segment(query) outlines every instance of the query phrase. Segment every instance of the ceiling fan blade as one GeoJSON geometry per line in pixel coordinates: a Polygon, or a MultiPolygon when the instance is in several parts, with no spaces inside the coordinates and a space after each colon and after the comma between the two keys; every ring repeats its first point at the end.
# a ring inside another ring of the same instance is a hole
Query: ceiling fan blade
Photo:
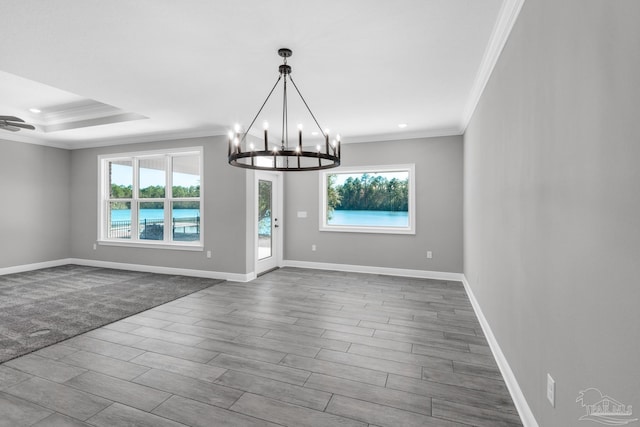
{"type": "Polygon", "coordinates": [[[7,125],[10,126],[26,129],[33,130],[35,130],[35,128],[33,125],[22,123],[14,123],[7,121],[7,125]]]}
{"type": "Polygon", "coordinates": [[[0,120],[3,121],[9,121],[20,122],[24,123],[24,120],[14,116],[0,116],[0,120]]]}
{"type": "Polygon", "coordinates": [[[16,132],[20,130],[20,128],[15,127],[7,125],[0,125],[0,129],[3,130],[11,131],[12,132],[16,132]]]}

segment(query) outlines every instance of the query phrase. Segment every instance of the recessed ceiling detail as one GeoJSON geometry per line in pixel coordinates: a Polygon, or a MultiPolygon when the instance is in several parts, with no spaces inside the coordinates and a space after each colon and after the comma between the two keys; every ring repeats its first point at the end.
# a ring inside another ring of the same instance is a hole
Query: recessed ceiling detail
{"type": "Polygon", "coordinates": [[[135,113],[124,112],[119,108],[96,101],[88,99],[83,99],[72,103],[50,106],[40,111],[41,123],[39,128],[48,133],[118,123],[135,120],[148,119],[145,116],[135,113]]]}
{"type": "Polygon", "coordinates": [[[50,138],[48,134],[57,133],[56,140],[66,138],[70,131],[129,122],[148,118],[141,114],[125,111],[117,107],[91,99],[85,98],[69,92],[4,72],[0,72],[0,111],[8,111],[12,114],[24,117],[29,123],[34,125],[35,129],[29,135],[23,134],[10,138],[27,142],[47,142],[50,138]],[[37,105],[38,107],[26,107],[29,105],[37,105]]]}

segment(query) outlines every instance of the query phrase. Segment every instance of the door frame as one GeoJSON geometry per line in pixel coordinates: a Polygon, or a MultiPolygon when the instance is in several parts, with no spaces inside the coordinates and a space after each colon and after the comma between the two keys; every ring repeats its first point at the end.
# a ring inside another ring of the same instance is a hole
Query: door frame
{"type": "Polygon", "coordinates": [[[256,169],[254,179],[253,216],[253,247],[254,271],[256,276],[271,269],[281,267],[283,258],[283,223],[284,225],[283,214],[283,183],[284,177],[282,172],[262,171],[256,169]],[[272,245],[273,250],[272,254],[273,264],[259,271],[258,266],[259,262],[258,257],[258,221],[257,223],[259,205],[258,201],[259,195],[259,180],[271,180],[274,184],[272,191],[275,196],[273,212],[276,214],[271,217],[277,218],[279,227],[275,228],[272,223],[272,245]]]}

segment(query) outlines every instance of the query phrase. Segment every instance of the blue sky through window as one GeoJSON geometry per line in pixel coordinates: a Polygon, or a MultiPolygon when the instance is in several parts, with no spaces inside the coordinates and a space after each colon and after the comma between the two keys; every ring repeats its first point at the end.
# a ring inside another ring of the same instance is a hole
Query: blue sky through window
{"type": "MultiPolygon", "coordinates": [[[[132,181],[132,167],[129,166],[112,163],[111,175],[112,183],[120,185],[131,185],[132,181]]],[[[173,185],[187,187],[200,185],[200,177],[197,175],[178,173],[173,173],[173,185]]],[[[145,169],[145,174],[149,181],[156,182],[160,182],[164,183],[164,171],[149,169],[145,169]]]]}

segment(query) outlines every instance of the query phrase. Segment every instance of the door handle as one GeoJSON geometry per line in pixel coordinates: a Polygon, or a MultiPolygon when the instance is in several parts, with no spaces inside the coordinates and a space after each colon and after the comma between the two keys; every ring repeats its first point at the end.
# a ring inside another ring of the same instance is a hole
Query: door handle
{"type": "Polygon", "coordinates": [[[274,228],[279,228],[279,225],[278,224],[274,224],[274,228]]]}

